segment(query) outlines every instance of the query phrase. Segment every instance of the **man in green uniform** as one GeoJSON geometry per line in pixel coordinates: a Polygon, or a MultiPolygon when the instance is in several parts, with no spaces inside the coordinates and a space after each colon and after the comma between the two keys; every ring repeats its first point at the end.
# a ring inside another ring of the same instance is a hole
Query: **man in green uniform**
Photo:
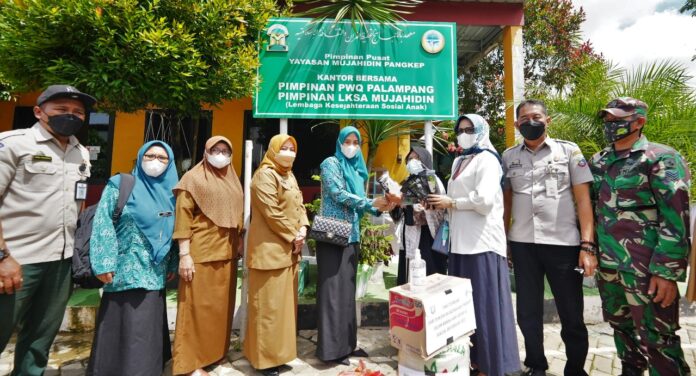
{"type": "Polygon", "coordinates": [[[644,370],[649,368],[650,375],[686,375],[691,371],[685,361],[678,334],[679,294],[676,282],[685,280],[689,242],[689,194],[690,174],[684,159],[673,148],[650,142],[641,132],[646,123],[648,106],[640,100],[625,97],[612,100],[599,114],[603,119],[605,136],[610,145],[592,157],[591,167],[594,178],[593,197],[596,201],[597,236],[600,250],[599,289],[602,300],[604,317],[614,329],[614,338],[618,354],[622,362],[622,376],[642,375],[644,370]]]}
{"type": "Polygon", "coordinates": [[[68,85],[51,85],[39,96],[34,111],[37,122],[30,128],[0,133],[0,353],[4,350],[14,329],[19,331],[16,344],[13,375],[42,375],[47,364],[50,347],[60,327],[72,286],[71,273],[71,258],[78,213],[87,192],[86,181],[90,174],[89,153],[74,135],[84,124],[89,110],[95,102],[94,98],[68,85]]]}

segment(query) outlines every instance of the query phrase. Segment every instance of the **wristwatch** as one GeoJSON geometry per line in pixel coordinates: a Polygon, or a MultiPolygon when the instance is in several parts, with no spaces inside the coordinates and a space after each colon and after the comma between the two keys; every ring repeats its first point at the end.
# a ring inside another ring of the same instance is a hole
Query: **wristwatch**
{"type": "Polygon", "coordinates": [[[6,258],[10,256],[10,254],[8,250],[4,248],[0,247],[0,261],[2,261],[6,258]]]}

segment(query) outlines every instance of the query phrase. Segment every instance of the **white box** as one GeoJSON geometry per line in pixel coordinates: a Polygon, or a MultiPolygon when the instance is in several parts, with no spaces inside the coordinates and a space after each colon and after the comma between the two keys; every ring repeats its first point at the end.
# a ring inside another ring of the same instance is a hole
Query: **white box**
{"type": "Polygon", "coordinates": [[[439,350],[463,336],[471,334],[476,328],[472,290],[470,280],[456,277],[434,274],[426,277],[426,286],[419,292],[410,292],[408,284],[390,289],[389,317],[390,321],[390,337],[392,346],[400,350],[409,352],[427,359],[439,350]]]}

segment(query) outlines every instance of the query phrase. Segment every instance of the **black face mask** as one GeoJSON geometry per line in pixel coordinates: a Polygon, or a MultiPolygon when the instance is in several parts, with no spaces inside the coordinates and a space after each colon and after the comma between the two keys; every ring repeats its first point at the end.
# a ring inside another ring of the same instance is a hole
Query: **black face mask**
{"type": "Polygon", "coordinates": [[[530,120],[526,122],[519,125],[519,131],[522,136],[527,140],[533,141],[539,139],[545,132],[546,124],[538,121],[530,120]]]}
{"type": "Polygon", "coordinates": [[[75,115],[71,114],[59,114],[61,115],[48,116],[48,124],[55,133],[61,136],[67,137],[72,136],[78,132],[82,128],[84,121],[75,115]]]}
{"type": "Polygon", "coordinates": [[[617,121],[608,121],[604,122],[604,132],[605,138],[609,143],[613,143],[629,136],[638,130],[631,131],[631,125],[633,122],[633,120],[619,120],[617,121]]]}

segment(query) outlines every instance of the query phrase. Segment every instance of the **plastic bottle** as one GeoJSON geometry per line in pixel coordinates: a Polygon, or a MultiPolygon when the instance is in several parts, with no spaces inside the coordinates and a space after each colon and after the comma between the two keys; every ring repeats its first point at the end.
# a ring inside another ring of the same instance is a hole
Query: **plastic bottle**
{"type": "Polygon", "coordinates": [[[410,260],[409,267],[409,286],[410,290],[416,292],[423,291],[425,287],[426,283],[426,262],[420,258],[420,250],[416,248],[415,252],[414,259],[410,260]]]}

